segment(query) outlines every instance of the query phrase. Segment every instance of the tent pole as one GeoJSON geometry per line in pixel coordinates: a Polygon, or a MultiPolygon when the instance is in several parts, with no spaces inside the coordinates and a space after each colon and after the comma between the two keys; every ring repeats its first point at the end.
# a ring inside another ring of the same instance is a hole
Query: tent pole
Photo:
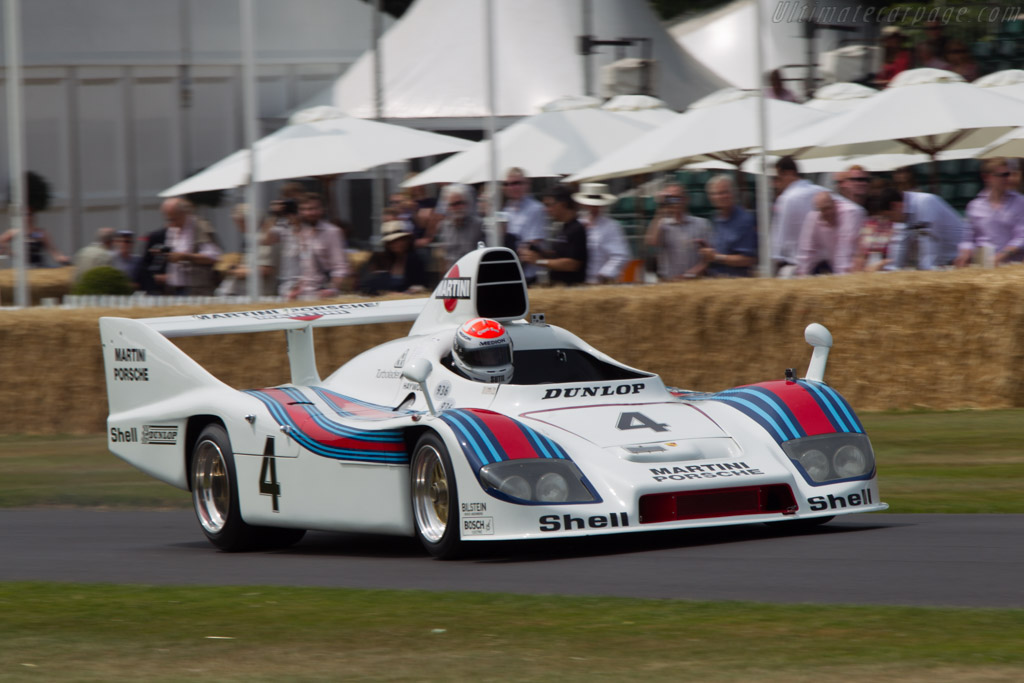
{"type": "Polygon", "coordinates": [[[485,73],[488,103],[488,136],[490,176],[488,184],[489,201],[488,206],[488,213],[485,224],[485,237],[489,246],[499,246],[499,236],[497,226],[498,184],[497,180],[499,163],[496,137],[496,72],[495,37],[493,27],[493,0],[486,0],[485,15],[486,72],[485,73]]]}
{"type": "Polygon", "coordinates": [[[763,277],[771,277],[772,273],[771,252],[771,210],[768,191],[767,147],[768,143],[767,120],[767,108],[764,93],[764,45],[762,28],[764,20],[763,0],[755,0],[756,18],[754,29],[757,52],[755,63],[758,98],[758,133],[760,150],[759,155],[761,171],[757,178],[757,224],[759,244],[759,274],[763,277]]]}
{"type": "MultiPolygon", "coordinates": [[[[382,15],[382,0],[375,0],[372,25],[373,35],[374,108],[376,121],[381,122],[384,114],[383,60],[381,55],[382,15]]],[[[377,166],[374,172],[374,176],[372,196],[373,198],[371,236],[371,246],[376,246],[379,242],[382,224],[382,214],[385,201],[385,169],[381,166],[377,166]]]]}
{"type": "Polygon", "coordinates": [[[26,307],[30,305],[26,268],[26,189],[24,123],[23,119],[20,27],[20,0],[6,0],[5,31],[6,52],[9,173],[11,191],[9,209],[11,228],[16,231],[12,240],[15,272],[15,306],[26,307]]]}
{"type": "Polygon", "coordinates": [[[254,18],[252,0],[240,0],[241,28],[241,36],[243,52],[243,98],[245,143],[249,150],[249,180],[246,193],[247,202],[246,223],[246,251],[245,255],[247,272],[246,291],[249,301],[256,301],[260,294],[260,283],[258,259],[259,222],[261,211],[260,185],[257,179],[257,160],[255,143],[258,138],[258,122],[254,44],[255,40],[254,18]]]}

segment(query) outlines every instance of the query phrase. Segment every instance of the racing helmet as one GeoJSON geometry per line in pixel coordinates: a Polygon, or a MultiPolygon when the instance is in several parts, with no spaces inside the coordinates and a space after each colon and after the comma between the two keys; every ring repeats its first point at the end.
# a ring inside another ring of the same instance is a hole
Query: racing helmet
{"type": "Polygon", "coordinates": [[[489,383],[505,383],[511,381],[513,373],[511,338],[503,325],[493,319],[483,318],[475,318],[465,323],[456,331],[453,342],[453,361],[456,367],[472,380],[489,383]]]}

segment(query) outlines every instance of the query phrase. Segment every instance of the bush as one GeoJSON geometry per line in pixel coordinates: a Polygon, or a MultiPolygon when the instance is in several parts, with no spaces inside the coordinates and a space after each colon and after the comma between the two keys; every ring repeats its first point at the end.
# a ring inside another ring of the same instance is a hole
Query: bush
{"type": "Polygon", "coordinates": [[[118,269],[110,266],[100,266],[85,272],[78,283],[74,286],[71,293],[75,295],[130,295],[135,291],[130,279],[118,269]]]}

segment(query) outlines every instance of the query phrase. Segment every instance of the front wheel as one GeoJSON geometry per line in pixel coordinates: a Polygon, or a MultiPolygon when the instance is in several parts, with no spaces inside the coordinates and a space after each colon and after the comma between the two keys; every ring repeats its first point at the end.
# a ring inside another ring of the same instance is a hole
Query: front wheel
{"type": "Polygon", "coordinates": [[[296,529],[256,527],[245,523],[240,514],[234,458],[227,432],[221,424],[210,424],[203,429],[198,438],[193,453],[191,472],[191,485],[194,510],[205,536],[215,547],[228,552],[234,552],[262,548],[286,547],[300,541],[306,530],[296,529]]]}
{"type": "Polygon", "coordinates": [[[411,462],[411,498],[417,537],[428,552],[438,559],[451,559],[461,554],[462,546],[458,524],[458,493],[449,455],[443,441],[435,433],[427,433],[420,438],[416,445],[411,462]]]}

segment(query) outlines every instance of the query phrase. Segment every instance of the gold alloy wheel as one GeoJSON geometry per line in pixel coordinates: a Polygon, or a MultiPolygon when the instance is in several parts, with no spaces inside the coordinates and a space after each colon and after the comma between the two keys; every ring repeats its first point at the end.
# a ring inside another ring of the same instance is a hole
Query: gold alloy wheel
{"type": "Polygon", "coordinates": [[[416,454],[414,468],[413,507],[418,529],[424,538],[431,543],[438,543],[443,537],[448,525],[450,510],[450,501],[448,475],[441,455],[433,445],[427,444],[420,447],[416,454]]]}
{"type": "Polygon", "coordinates": [[[230,508],[230,490],[226,464],[220,447],[211,439],[204,439],[197,448],[194,456],[192,482],[193,501],[197,516],[203,528],[210,534],[220,533],[226,524],[230,508]]]}

